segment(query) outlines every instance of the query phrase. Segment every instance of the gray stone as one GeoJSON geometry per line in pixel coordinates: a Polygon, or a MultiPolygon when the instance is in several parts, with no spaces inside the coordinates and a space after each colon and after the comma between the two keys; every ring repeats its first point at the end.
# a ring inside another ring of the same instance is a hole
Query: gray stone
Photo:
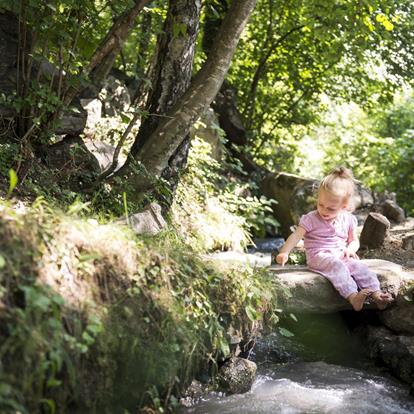
{"type": "Polygon", "coordinates": [[[365,334],[367,341],[369,351],[372,358],[380,359],[397,377],[413,386],[414,382],[414,337],[410,336],[396,335],[394,334],[386,328],[369,326],[365,334]]]}
{"type": "Polygon", "coordinates": [[[414,233],[410,233],[406,235],[405,235],[402,240],[402,245],[403,249],[408,250],[414,250],[414,233]]]}
{"type": "Polygon", "coordinates": [[[208,393],[208,387],[200,382],[194,379],[184,392],[180,400],[180,404],[185,407],[192,407],[196,403],[204,396],[208,393]]]}
{"type": "Polygon", "coordinates": [[[374,203],[374,199],[371,191],[370,190],[359,185],[357,185],[357,189],[356,193],[353,198],[353,202],[355,210],[356,209],[361,208],[368,207],[372,206],[374,203]]]}
{"type": "MultiPolygon", "coordinates": [[[[115,147],[111,145],[104,142],[100,141],[85,139],[84,143],[87,148],[94,156],[99,164],[101,172],[105,171],[112,165],[115,147]]],[[[120,153],[118,158],[118,162],[117,166],[114,171],[116,171],[123,165],[126,159],[125,155],[120,153]]]]}
{"type": "Polygon", "coordinates": [[[115,222],[128,225],[138,234],[154,235],[158,233],[167,225],[161,213],[161,207],[155,203],[151,203],[141,212],[128,216],[129,219],[123,218],[115,222]]]}
{"type": "Polygon", "coordinates": [[[68,134],[73,135],[78,135],[82,133],[85,127],[87,119],[87,113],[82,107],[79,102],[75,103],[71,107],[71,108],[63,112],[63,113],[60,117],[55,131],[57,135],[64,135],[68,134]]]}
{"type": "Polygon", "coordinates": [[[257,367],[255,363],[246,359],[237,357],[231,357],[220,369],[218,375],[218,383],[221,389],[228,394],[239,394],[247,392],[250,390],[256,375],[257,367]]]}
{"type": "Polygon", "coordinates": [[[292,231],[292,226],[297,224],[301,215],[315,208],[316,200],[316,190],[318,182],[317,180],[300,177],[296,175],[284,173],[279,173],[275,174],[270,174],[265,177],[261,184],[261,191],[266,197],[276,199],[278,203],[273,209],[275,218],[281,225],[281,233],[285,238],[289,236],[292,231]]]}
{"type": "Polygon", "coordinates": [[[378,248],[383,245],[385,240],[389,236],[390,223],[386,217],[379,213],[371,212],[368,216],[364,224],[360,237],[360,241],[361,247],[378,248]]]}
{"type": "Polygon", "coordinates": [[[42,151],[44,159],[49,168],[56,170],[55,177],[58,180],[67,180],[73,183],[74,188],[82,188],[86,180],[98,175],[100,171],[98,162],[92,153],[91,154],[83,141],[80,137],[74,136],[62,140],[50,146],[43,147],[42,151]],[[86,170],[90,176],[84,175],[86,170]]]}
{"type": "MultiPolygon", "coordinates": [[[[275,279],[279,285],[279,301],[278,305],[284,310],[288,312],[299,313],[330,313],[345,310],[351,310],[352,308],[348,301],[341,297],[330,282],[323,276],[309,270],[303,266],[299,267],[295,266],[287,267],[283,267],[277,265],[269,267],[269,271],[275,272],[275,279]]],[[[396,298],[398,294],[401,283],[401,276],[402,270],[400,265],[383,260],[375,259],[361,260],[373,271],[377,273],[382,289],[390,293],[396,298]]],[[[375,305],[364,305],[364,308],[375,308],[375,305]]]]}
{"type": "Polygon", "coordinates": [[[394,200],[390,200],[388,199],[383,202],[380,206],[383,215],[387,217],[389,219],[394,221],[398,223],[402,223],[405,219],[405,215],[404,211],[394,200]]]}
{"type": "Polygon", "coordinates": [[[380,318],[383,324],[394,332],[400,334],[414,334],[414,312],[413,289],[412,287],[408,289],[402,289],[405,291],[398,296],[395,302],[392,306],[380,313],[380,318]]]}
{"type": "Polygon", "coordinates": [[[103,108],[105,116],[115,116],[127,110],[131,102],[131,100],[128,89],[123,82],[122,82],[111,75],[106,78],[104,87],[101,91],[99,95],[103,103],[103,108]]]}
{"type": "Polygon", "coordinates": [[[80,103],[83,108],[87,112],[87,116],[85,128],[88,135],[94,135],[95,131],[96,125],[100,122],[102,114],[102,102],[98,99],[80,99],[80,103]]]}
{"type": "Polygon", "coordinates": [[[387,200],[391,200],[395,202],[396,202],[396,194],[395,192],[391,192],[385,191],[381,193],[375,193],[375,203],[379,205],[383,203],[387,200]]]}

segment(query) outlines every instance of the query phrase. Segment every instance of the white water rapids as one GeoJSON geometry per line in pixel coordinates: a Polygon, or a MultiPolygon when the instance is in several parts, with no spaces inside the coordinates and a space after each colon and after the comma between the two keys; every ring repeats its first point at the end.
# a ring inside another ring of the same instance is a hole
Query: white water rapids
{"type": "Polygon", "coordinates": [[[256,345],[253,357],[258,365],[258,374],[251,390],[244,394],[225,396],[212,393],[192,407],[184,410],[185,414],[324,414],[414,414],[414,397],[409,395],[409,387],[393,378],[383,369],[377,367],[369,360],[365,346],[351,331],[340,314],[329,315],[298,315],[296,323],[290,318],[287,327],[295,336],[288,339],[277,330],[263,339],[256,345]]]}
{"type": "Polygon", "coordinates": [[[244,394],[225,397],[213,396],[186,411],[187,413],[248,414],[344,414],[407,414],[414,413],[414,400],[408,396],[408,388],[394,381],[381,376],[372,375],[354,368],[348,368],[319,361],[320,362],[307,362],[289,363],[276,369],[270,373],[258,376],[250,392],[244,394]]]}

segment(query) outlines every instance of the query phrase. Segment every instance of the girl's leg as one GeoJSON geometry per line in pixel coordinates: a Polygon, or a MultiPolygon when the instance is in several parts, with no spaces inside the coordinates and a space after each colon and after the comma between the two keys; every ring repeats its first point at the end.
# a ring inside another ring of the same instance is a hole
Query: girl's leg
{"type": "Polygon", "coordinates": [[[338,291],[342,297],[347,298],[353,293],[358,293],[358,285],[352,277],[350,272],[342,261],[332,254],[327,252],[323,252],[316,255],[308,260],[308,265],[310,269],[319,273],[326,277],[338,291]]]}
{"type": "Polygon", "coordinates": [[[309,268],[321,274],[327,278],[339,292],[341,296],[348,300],[356,311],[361,310],[366,299],[372,291],[368,289],[364,289],[358,292],[358,287],[344,263],[337,257],[332,254],[326,253],[319,253],[308,261],[309,268]]]}
{"type": "Polygon", "coordinates": [[[388,304],[393,300],[392,296],[388,293],[385,293],[380,290],[380,284],[377,275],[373,272],[364,264],[354,259],[345,259],[344,262],[345,265],[356,282],[359,288],[364,289],[369,289],[373,292],[371,296],[374,301],[379,309],[385,309],[388,304]]]}
{"type": "Polygon", "coordinates": [[[380,290],[380,284],[377,275],[373,272],[363,263],[358,260],[350,258],[342,261],[348,270],[350,274],[360,289],[371,289],[375,292],[380,290]]]}

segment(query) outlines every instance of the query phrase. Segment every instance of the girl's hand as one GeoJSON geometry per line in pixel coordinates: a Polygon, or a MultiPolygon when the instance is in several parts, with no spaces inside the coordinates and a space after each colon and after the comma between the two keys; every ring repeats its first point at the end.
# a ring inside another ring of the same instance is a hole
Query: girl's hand
{"type": "Polygon", "coordinates": [[[359,258],[355,251],[352,249],[348,247],[344,249],[343,256],[345,258],[353,258],[359,260],[359,258]]]}
{"type": "Polygon", "coordinates": [[[279,265],[284,266],[287,261],[288,261],[288,257],[289,257],[288,253],[279,253],[276,257],[276,261],[279,265]]]}

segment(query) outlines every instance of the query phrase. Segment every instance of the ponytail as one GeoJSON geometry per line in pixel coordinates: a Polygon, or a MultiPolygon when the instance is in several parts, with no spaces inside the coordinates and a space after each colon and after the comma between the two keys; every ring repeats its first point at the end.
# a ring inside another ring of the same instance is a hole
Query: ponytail
{"type": "Polygon", "coordinates": [[[321,182],[319,186],[319,191],[323,189],[334,196],[344,198],[347,202],[351,198],[354,193],[355,189],[355,180],[353,174],[351,170],[347,168],[342,166],[338,166],[331,171],[321,182]]]}

